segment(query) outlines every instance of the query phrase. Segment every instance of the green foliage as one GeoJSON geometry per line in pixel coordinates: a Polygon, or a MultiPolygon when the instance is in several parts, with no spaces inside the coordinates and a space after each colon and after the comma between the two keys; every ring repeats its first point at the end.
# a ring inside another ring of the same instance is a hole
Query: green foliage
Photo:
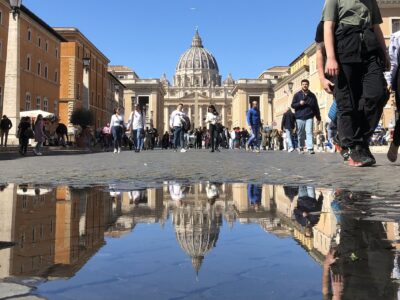
{"type": "Polygon", "coordinates": [[[77,109],[73,111],[71,116],[70,121],[73,125],[78,125],[83,129],[93,125],[94,123],[94,118],[93,114],[90,110],[84,109],[77,109]]]}

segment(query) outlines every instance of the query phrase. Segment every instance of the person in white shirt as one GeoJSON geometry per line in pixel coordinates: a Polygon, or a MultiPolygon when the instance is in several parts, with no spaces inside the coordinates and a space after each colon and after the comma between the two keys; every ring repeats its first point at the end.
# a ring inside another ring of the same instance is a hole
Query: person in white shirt
{"type": "Polygon", "coordinates": [[[114,153],[121,153],[122,137],[124,129],[124,121],[123,117],[120,113],[120,108],[116,108],[115,110],[114,108],[114,113],[111,118],[110,125],[113,138],[114,146],[114,153]]]}
{"type": "Polygon", "coordinates": [[[127,128],[131,130],[132,130],[132,136],[134,140],[135,148],[135,152],[140,152],[143,148],[143,139],[144,119],[143,114],[141,109],[139,105],[136,105],[134,110],[130,115],[128,122],[127,128]]]}
{"type": "Polygon", "coordinates": [[[234,150],[235,146],[235,143],[236,133],[234,129],[235,128],[233,128],[230,133],[230,138],[229,142],[230,146],[229,144],[231,150],[234,150]]]}
{"type": "Polygon", "coordinates": [[[214,105],[209,105],[207,114],[205,122],[209,124],[209,130],[210,136],[211,148],[210,152],[215,152],[213,151],[221,152],[218,148],[220,139],[219,138],[220,133],[218,129],[220,117],[214,105]]]}
{"type": "MultiPolygon", "coordinates": [[[[400,80],[399,72],[400,44],[400,30],[391,36],[389,48],[389,54],[391,67],[390,71],[385,73],[385,77],[388,85],[389,91],[394,91],[395,95],[397,110],[398,112],[400,109],[400,86],[399,88],[400,80]]],[[[397,160],[399,145],[400,147],[400,119],[398,119],[396,123],[394,132],[393,137],[393,141],[390,146],[387,156],[391,162],[395,162],[397,160]]]]}
{"type": "Polygon", "coordinates": [[[184,129],[183,118],[185,115],[183,111],[183,105],[184,104],[180,103],[175,111],[173,111],[170,117],[170,126],[173,131],[174,137],[173,141],[175,152],[179,147],[181,148],[181,152],[186,152],[186,150],[184,147],[184,129]]]}
{"type": "Polygon", "coordinates": [[[219,190],[215,183],[208,182],[206,186],[206,190],[207,198],[211,203],[212,204],[218,199],[219,195],[219,190]]]}
{"type": "Polygon", "coordinates": [[[180,201],[184,199],[186,197],[185,188],[182,184],[174,182],[169,185],[169,189],[170,195],[172,200],[176,201],[180,201]]]}

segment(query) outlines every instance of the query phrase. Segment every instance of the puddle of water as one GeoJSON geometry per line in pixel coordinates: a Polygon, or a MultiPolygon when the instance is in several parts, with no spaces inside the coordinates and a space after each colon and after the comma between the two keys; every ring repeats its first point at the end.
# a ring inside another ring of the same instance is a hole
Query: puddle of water
{"type": "MultiPolygon", "coordinates": [[[[78,189],[66,186],[54,187],[9,184],[0,188],[0,282],[10,282],[36,287],[32,294],[50,299],[126,299],[134,297],[138,299],[321,299],[324,294],[334,294],[337,299],[397,299],[400,275],[398,250],[400,246],[399,228],[400,200],[393,197],[389,199],[366,193],[354,193],[343,190],[320,189],[309,186],[292,187],[267,185],[202,183],[195,185],[170,182],[159,188],[129,190],[126,186],[91,187],[78,189]]],[[[6,295],[0,284],[0,297],[6,295]]]]}

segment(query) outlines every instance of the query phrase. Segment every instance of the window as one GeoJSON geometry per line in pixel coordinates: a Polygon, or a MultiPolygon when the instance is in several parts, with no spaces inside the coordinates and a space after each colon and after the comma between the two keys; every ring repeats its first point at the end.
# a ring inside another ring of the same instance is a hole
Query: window
{"type": "Polygon", "coordinates": [[[40,35],[38,38],[38,47],[40,48],[41,47],[41,43],[42,41],[40,35]]]}
{"type": "Polygon", "coordinates": [[[29,55],[28,54],[27,59],[26,64],[27,62],[26,67],[27,71],[30,71],[31,69],[31,56],[29,55]]]}
{"type": "Polygon", "coordinates": [[[3,25],[3,12],[4,11],[0,10],[0,24],[3,25]]]}
{"type": "Polygon", "coordinates": [[[58,70],[55,71],[54,80],[57,84],[58,82],[58,70]]]}
{"type": "Polygon", "coordinates": [[[44,75],[47,80],[48,78],[48,66],[45,66],[44,71],[44,75]]]}
{"type": "Polygon", "coordinates": [[[42,98],[38,97],[36,99],[36,108],[37,110],[41,110],[41,99],[42,98]]]}
{"type": "Polygon", "coordinates": [[[40,77],[41,73],[41,62],[38,62],[37,67],[37,73],[40,77]]]}
{"type": "Polygon", "coordinates": [[[28,41],[32,41],[32,33],[31,29],[28,29],[28,41]]]}
{"type": "Polygon", "coordinates": [[[49,44],[47,40],[45,46],[45,51],[48,52],[49,44]]]}
{"type": "Polygon", "coordinates": [[[54,111],[55,115],[58,115],[58,101],[56,98],[54,101],[54,111]]]}
{"type": "Polygon", "coordinates": [[[3,105],[3,89],[0,85],[0,113],[2,111],[3,105]]]}
{"type": "Polygon", "coordinates": [[[398,18],[394,19],[392,19],[392,33],[396,33],[396,32],[400,31],[400,19],[398,18]]]}
{"type": "Polygon", "coordinates": [[[43,103],[43,109],[44,111],[48,111],[49,107],[48,106],[48,99],[46,98],[44,98],[43,103]]]}
{"type": "Polygon", "coordinates": [[[0,41],[0,58],[4,57],[3,56],[3,43],[1,39],[0,41]]]}
{"type": "Polygon", "coordinates": [[[25,101],[25,109],[26,111],[30,111],[31,109],[31,96],[28,92],[28,94],[26,94],[25,101]]]}
{"type": "Polygon", "coordinates": [[[55,54],[56,58],[59,58],[59,51],[57,47],[55,50],[55,54]]]}

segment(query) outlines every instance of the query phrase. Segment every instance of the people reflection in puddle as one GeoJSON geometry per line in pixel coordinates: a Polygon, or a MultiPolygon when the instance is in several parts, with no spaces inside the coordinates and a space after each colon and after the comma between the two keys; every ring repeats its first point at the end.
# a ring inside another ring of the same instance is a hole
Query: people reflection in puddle
{"type": "Polygon", "coordinates": [[[214,205],[214,204],[219,197],[219,188],[218,188],[216,183],[210,182],[208,182],[206,186],[206,193],[209,205],[214,205]]]}
{"type": "Polygon", "coordinates": [[[357,201],[362,201],[357,196],[352,193],[345,191],[337,191],[331,205],[337,220],[337,228],[336,233],[332,238],[330,250],[325,259],[323,266],[323,285],[322,290],[323,294],[326,299],[397,299],[397,289],[394,283],[391,279],[394,258],[393,245],[388,240],[385,228],[383,222],[362,220],[358,216],[347,212],[347,208],[357,201]]]}
{"type": "Polygon", "coordinates": [[[175,182],[171,182],[169,185],[169,189],[170,195],[172,200],[177,201],[181,204],[182,204],[182,200],[184,200],[188,191],[188,187],[184,185],[181,183],[175,182]]]}
{"type": "Polygon", "coordinates": [[[294,213],[296,221],[304,228],[306,237],[313,237],[313,232],[312,228],[319,222],[324,197],[322,193],[319,194],[318,199],[316,199],[316,195],[315,188],[310,186],[300,186],[299,188],[297,204],[296,208],[294,209],[294,213]]]}
{"type": "Polygon", "coordinates": [[[260,185],[252,184],[248,184],[247,188],[248,194],[248,198],[250,203],[253,208],[254,206],[255,211],[259,211],[261,208],[262,188],[262,186],[260,185]]]}

